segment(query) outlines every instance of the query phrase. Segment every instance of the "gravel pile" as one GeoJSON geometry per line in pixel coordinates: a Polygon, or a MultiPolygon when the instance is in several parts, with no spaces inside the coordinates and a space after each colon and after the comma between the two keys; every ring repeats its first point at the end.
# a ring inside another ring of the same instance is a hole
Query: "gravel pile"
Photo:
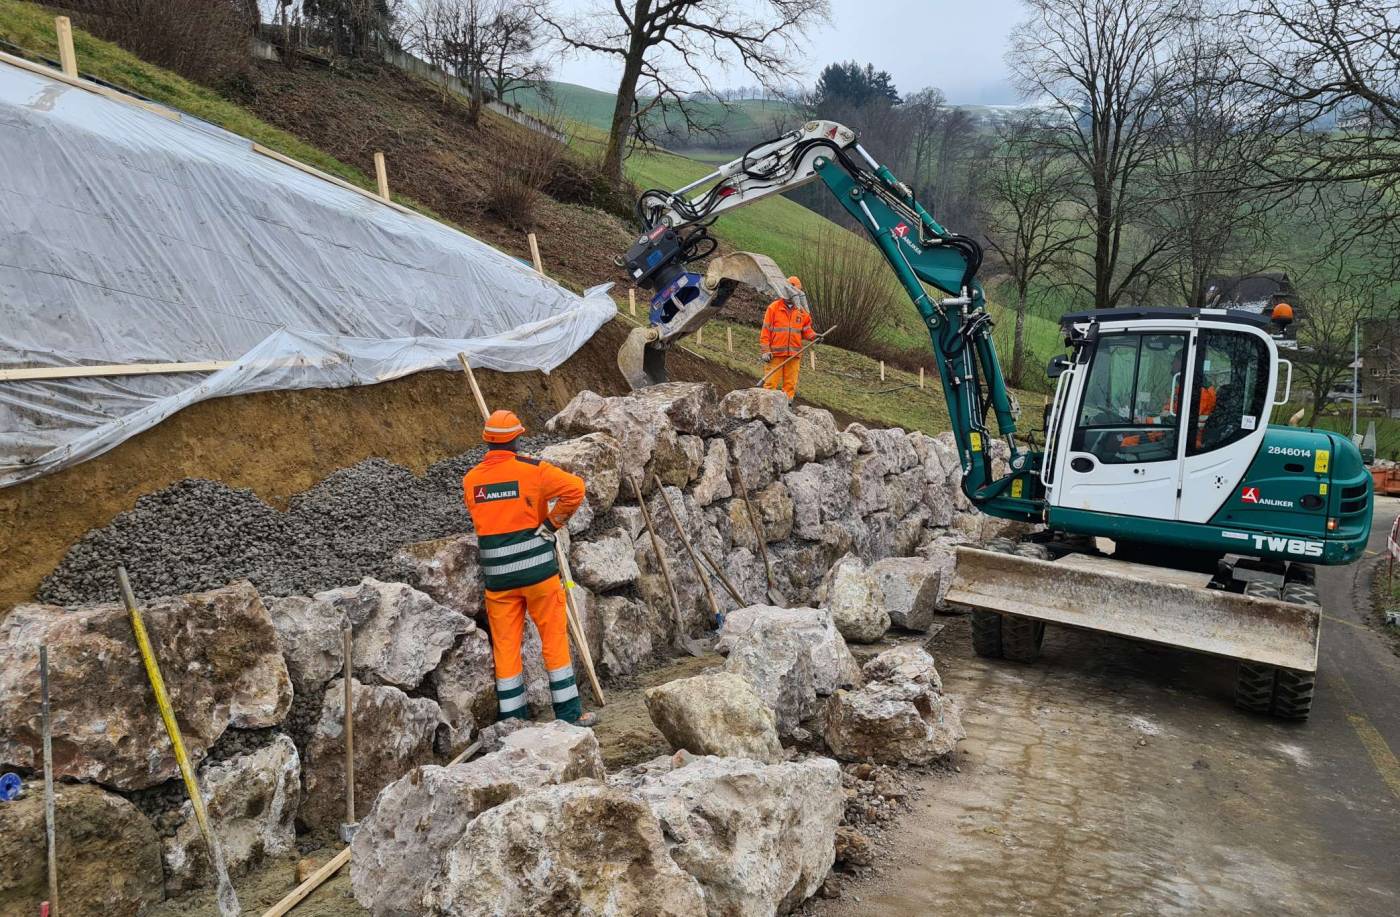
{"type": "MultiPolygon", "coordinates": [[[[277,511],[250,492],[203,479],[186,479],[138,499],[134,508],[118,515],[108,525],[88,532],[38,588],[37,601],[68,606],[119,600],[114,570],[125,563],[138,599],[214,589],[246,577],[266,596],[305,595],[356,583],[366,576],[399,581],[407,575],[391,558],[401,545],[471,530],[470,518],[461,500],[461,477],[482,457],[484,446],[432,465],[421,479],[405,467],[375,457],[336,472],[312,488],[291,498],[288,512],[277,511]]],[[[558,438],[541,436],[522,439],[522,451],[534,454],[558,438]]]]}

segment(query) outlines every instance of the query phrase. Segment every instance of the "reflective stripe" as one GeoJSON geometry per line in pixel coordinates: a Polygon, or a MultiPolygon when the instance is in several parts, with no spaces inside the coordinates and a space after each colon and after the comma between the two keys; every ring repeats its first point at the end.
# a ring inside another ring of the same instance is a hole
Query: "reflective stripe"
{"type": "Polygon", "coordinates": [[[571,664],[570,664],[555,670],[547,670],[547,676],[551,682],[562,681],[565,677],[574,676],[574,670],[571,664]]]}
{"type": "Polygon", "coordinates": [[[550,552],[538,556],[524,559],[501,565],[482,566],[481,570],[484,576],[499,576],[511,573],[554,562],[554,554],[550,552]]]}
{"type": "Polygon", "coordinates": [[[552,690],[551,693],[552,702],[557,704],[578,697],[579,695],[576,684],[560,690],[552,690]]]}
{"type": "Polygon", "coordinates": [[[484,559],[505,557],[550,544],[544,538],[536,536],[528,540],[519,543],[496,548],[479,548],[479,556],[484,559]]]}
{"type": "Polygon", "coordinates": [[[526,704],[525,696],[521,694],[513,697],[500,698],[499,703],[499,708],[502,713],[507,713],[524,707],[526,704]]]}
{"type": "Polygon", "coordinates": [[[514,676],[504,679],[496,678],[497,690],[507,690],[513,688],[522,686],[524,682],[523,672],[514,676]]]}

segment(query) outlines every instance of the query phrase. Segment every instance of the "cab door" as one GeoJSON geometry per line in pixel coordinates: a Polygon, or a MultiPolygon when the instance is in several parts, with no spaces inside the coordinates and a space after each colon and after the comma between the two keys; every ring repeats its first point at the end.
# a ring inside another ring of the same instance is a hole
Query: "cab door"
{"type": "Polygon", "coordinates": [[[1052,502],[1053,506],[1110,514],[1175,520],[1179,477],[1180,420],[1177,406],[1186,378],[1188,339],[1187,333],[1144,331],[1140,332],[1104,332],[1099,335],[1087,376],[1082,384],[1077,415],[1064,454],[1060,456],[1052,502]]]}

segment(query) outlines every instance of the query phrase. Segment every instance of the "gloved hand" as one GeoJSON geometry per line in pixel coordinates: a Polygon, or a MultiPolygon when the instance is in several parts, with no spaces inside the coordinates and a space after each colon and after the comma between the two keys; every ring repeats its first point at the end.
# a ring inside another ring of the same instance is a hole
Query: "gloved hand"
{"type": "Polygon", "coordinates": [[[552,543],[556,541],[557,537],[555,528],[549,521],[545,521],[535,530],[534,534],[552,543]]]}
{"type": "Polygon", "coordinates": [[[772,359],[772,352],[764,352],[761,354],[761,358],[764,363],[769,363],[772,359]]]}

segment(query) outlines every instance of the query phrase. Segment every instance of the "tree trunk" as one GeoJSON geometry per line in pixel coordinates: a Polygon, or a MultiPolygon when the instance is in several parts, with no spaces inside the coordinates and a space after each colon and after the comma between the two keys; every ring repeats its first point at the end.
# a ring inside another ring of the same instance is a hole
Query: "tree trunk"
{"type": "Polygon", "coordinates": [[[623,163],[630,134],[638,80],[641,74],[645,48],[639,37],[634,36],[629,48],[617,94],[603,165],[604,176],[615,186],[621,186],[623,179],[623,163]]]}
{"type": "Polygon", "coordinates": [[[1022,384],[1022,376],[1024,368],[1024,331],[1025,315],[1027,299],[1025,286],[1018,284],[1017,299],[1015,307],[1015,317],[1010,380],[1011,384],[1019,388],[1022,384]]]}

